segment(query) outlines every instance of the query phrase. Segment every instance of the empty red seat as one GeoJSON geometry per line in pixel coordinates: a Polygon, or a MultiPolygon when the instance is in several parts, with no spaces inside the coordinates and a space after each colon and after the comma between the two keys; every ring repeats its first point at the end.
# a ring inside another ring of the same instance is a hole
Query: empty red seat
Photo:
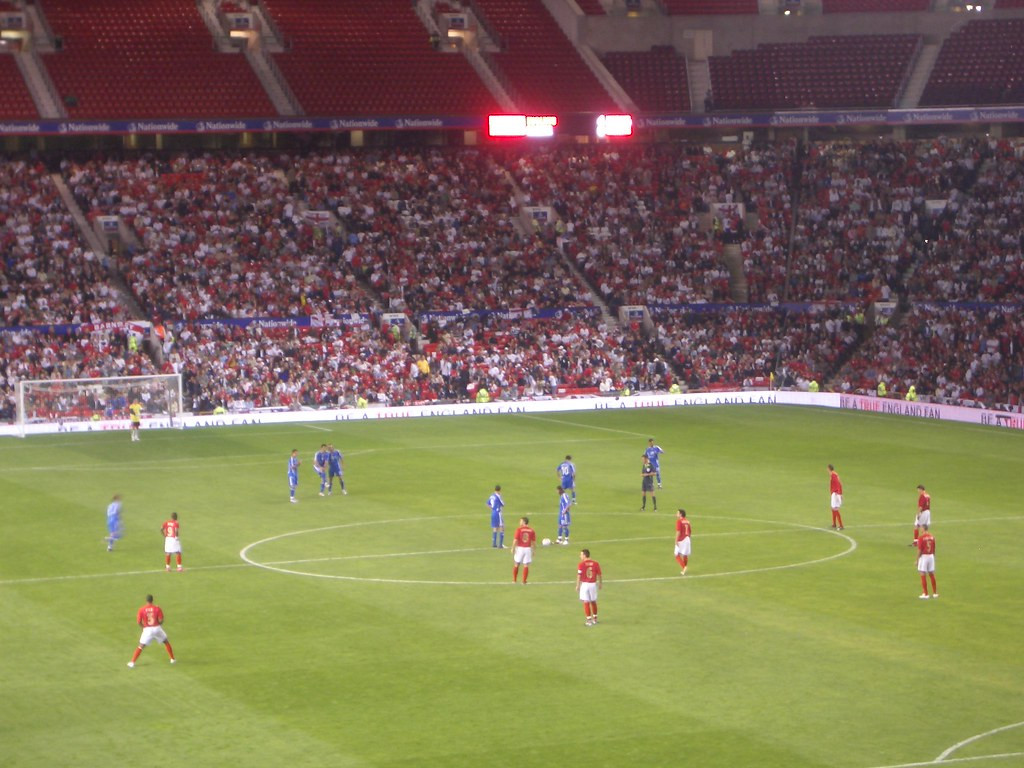
{"type": "Polygon", "coordinates": [[[44,55],[44,62],[61,97],[65,99],[71,117],[93,119],[128,118],[154,119],[180,117],[259,117],[277,113],[248,61],[239,53],[217,53],[212,38],[194,6],[173,0],[149,0],[145,3],[127,5],[120,0],[93,0],[86,4],[72,0],[47,0],[44,11],[52,29],[65,40],[62,51],[44,55]]]}

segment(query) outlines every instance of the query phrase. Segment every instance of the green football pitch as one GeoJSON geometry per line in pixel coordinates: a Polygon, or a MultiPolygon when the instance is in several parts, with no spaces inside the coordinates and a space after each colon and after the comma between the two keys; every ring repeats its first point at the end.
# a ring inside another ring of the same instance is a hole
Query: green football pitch
{"type": "Polygon", "coordinates": [[[729,406],[144,432],[137,444],[124,433],[46,436],[0,442],[0,766],[126,766],[149,762],[178,766],[748,766],[870,768],[943,764],[1001,768],[1024,765],[1024,535],[1024,433],[891,416],[785,407],[729,406]],[[487,496],[502,484],[509,535],[524,514],[543,538],[557,535],[557,465],[571,453],[578,473],[571,546],[538,547],[527,586],[512,583],[511,550],[492,549],[487,496]],[[932,493],[939,599],[922,600],[911,546],[918,482],[932,493]],[[140,634],[134,616],[148,592],[162,606],[177,665],[157,646],[148,647],[132,670],[126,666],[140,634]],[[599,626],[587,627],[574,587],[579,548],[586,546],[604,569],[599,626]],[[319,498],[311,464],[320,442],[333,442],[344,452],[348,495],[319,498]],[[640,456],[650,435],[665,449],[657,510],[640,510],[640,456]],[[160,525],[173,512],[180,514],[185,572],[164,572],[160,525]],[[677,507],[686,507],[694,529],[692,558],[684,577],[672,557],[677,507]],[[125,535],[112,553],[104,545],[106,504],[116,492],[124,498],[125,535]],[[830,531],[827,464],[833,462],[844,483],[844,531],[830,531]],[[288,504],[286,460],[293,447],[301,453],[299,504],[288,504]]]}

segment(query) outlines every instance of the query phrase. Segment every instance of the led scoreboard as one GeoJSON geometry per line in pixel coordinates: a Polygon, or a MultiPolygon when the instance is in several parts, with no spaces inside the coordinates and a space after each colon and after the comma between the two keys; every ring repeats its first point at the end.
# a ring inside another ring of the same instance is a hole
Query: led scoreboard
{"type": "MultiPolygon", "coordinates": [[[[549,138],[554,136],[556,127],[559,126],[559,117],[551,115],[502,114],[493,114],[487,116],[487,135],[491,138],[549,138]]],[[[633,117],[627,114],[601,114],[596,119],[594,133],[599,138],[628,137],[633,135],[633,117]]]]}
{"type": "Polygon", "coordinates": [[[627,114],[609,115],[602,114],[597,117],[596,124],[596,134],[598,138],[617,137],[627,137],[633,135],[633,120],[632,116],[627,114]]]}
{"type": "Polygon", "coordinates": [[[501,115],[489,115],[487,121],[489,137],[541,138],[552,137],[558,121],[557,116],[539,116],[519,114],[505,114],[501,115]]]}

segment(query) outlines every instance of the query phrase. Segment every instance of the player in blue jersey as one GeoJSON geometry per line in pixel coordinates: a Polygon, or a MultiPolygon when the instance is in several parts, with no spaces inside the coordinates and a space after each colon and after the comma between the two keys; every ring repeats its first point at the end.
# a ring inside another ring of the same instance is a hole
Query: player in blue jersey
{"type": "Polygon", "coordinates": [[[499,548],[504,548],[504,532],[503,513],[504,503],[501,493],[501,485],[496,485],[493,492],[489,497],[487,501],[487,505],[491,512],[492,542],[492,547],[499,548]]]}
{"type": "Polygon", "coordinates": [[[288,462],[288,479],[290,491],[290,497],[289,499],[291,503],[297,503],[296,492],[296,488],[298,484],[298,469],[300,462],[297,449],[293,449],[288,462]]]}
{"type": "Polygon", "coordinates": [[[328,460],[327,464],[328,472],[328,477],[327,492],[328,496],[332,495],[334,482],[334,478],[338,478],[341,490],[343,495],[347,495],[347,491],[343,475],[344,469],[344,461],[342,453],[331,444],[328,447],[328,460]]]}
{"type": "Polygon", "coordinates": [[[560,486],[555,487],[559,494],[559,513],[558,522],[557,543],[568,546],[571,520],[571,507],[572,503],[569,496],[564,488],[560,486]]]}
{"type": "Polygon", "coordinates": [[[658,445],[656,445],[654,438],[649,438],[648,442],[648,446],[645,450],[643,455],[646,456],[655,471],[655,476],[658,489],[662,488],[662,479],[660,469],[660,455],[665,451],[658,445]]]}
{"type": "Polygon", "coordinates": [[[576,472],[571,455],[566,455],[565,459],[558,467],[556,471],[560,477],[561,483],[561,488],[571,492],[572,503],[576,504],[575,476],[576,472]]]}
{"type": "Polygon", "coordinates": [[[314,455],[313,466],[320,479],[320,485],[319,496],[324,497],[327,486],[327,479],[329,455],[326,444],[321,444],[320,448],[314,455]]]}
{"type": "Polygon", "coordinates": [[[121,504],[121,499],[120,495],[114,495],[107,508],[107,535],[104,540],[107,542],[107,551],[113,551],[115,541],[119,540],[122,535],[121,504]]]}

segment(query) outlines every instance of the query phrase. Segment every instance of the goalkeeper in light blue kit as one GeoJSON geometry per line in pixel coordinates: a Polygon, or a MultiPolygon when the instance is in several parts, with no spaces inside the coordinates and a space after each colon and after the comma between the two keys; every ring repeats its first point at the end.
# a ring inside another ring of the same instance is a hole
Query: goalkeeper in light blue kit
{"type": "Polygon", "coordinates": [[[119,540],[122,535],[121,506],[121,499],[120,495],[114,495],[107,508],[107,536],[104,538],[107,543],[107,551],[113,551],[115,541],[119,540]]]}
{"type": "Polygon", "coordinates": [[[566,490],[560,486],[555,487],[559,494],[559,511],[558,524],[557,543],[564,545],[568,545],[570,532],[571,518],[571,510],[572,502],[566,490]]]}
{"type": "Polygon", "coordinates": [[[314,455],[313,466],[320,479],[320,486],[319,495],[323,497],[327,488],[329,454],[327,448],[327,444],[321,444],[320,448],[314,455]]]}

